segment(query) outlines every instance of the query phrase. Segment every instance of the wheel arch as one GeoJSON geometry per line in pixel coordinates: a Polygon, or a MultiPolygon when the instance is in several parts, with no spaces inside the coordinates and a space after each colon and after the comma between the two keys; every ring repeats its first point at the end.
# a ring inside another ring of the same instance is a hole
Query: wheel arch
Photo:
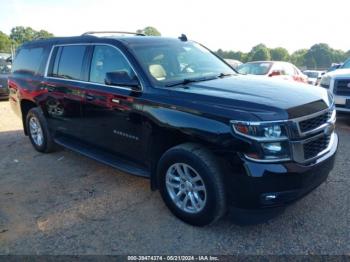
{"type": "Polygon", "coordinates": [[[30,109],[37,107],[39,106],[34,102],[30,100],[26,99],[22,99],[20,103],[21,113],[22,117],[22,121],[24,133],[26,135],[28,135],[28,131],[26,125],[26,118],[28,113],[30,109]]]}
{"type": "Polygon", "coordinates": [[[158,179],[157,172],[158,162],[165,152],[172,148],[181,144],[189,143],[196,144],[200,145],[208,149],[215,154],[219,146],[209,142],[208,141],[197,136],[191,135],[181,132],[177,130],[167,130],[161,129],[154,133],[150,138],[148,144],[148,148],[149,148],[148,152],[150,164],[151,172],[150,180],[151,184],[151,190],[158,190],[158,179]]]}

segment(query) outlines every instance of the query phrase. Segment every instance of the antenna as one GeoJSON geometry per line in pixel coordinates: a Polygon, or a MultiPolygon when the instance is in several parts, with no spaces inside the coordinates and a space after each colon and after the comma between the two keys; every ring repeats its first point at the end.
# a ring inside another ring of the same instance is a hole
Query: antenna
{"type": "Polygon", "coordinates": [[[181,41],[185,41],[184,42],[188,41],[187,36],[185,34],[181,34],[181,36],[177,38],[180,39],[181,41]]]}

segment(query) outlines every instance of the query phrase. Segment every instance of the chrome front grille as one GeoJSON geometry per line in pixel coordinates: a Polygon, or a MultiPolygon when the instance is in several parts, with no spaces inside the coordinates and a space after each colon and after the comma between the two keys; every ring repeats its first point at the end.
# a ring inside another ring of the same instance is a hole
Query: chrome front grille
{"type": "Polygon", "coordinates": [[[302,163],[310,162],[320,157],[325,153],[329,151],[330,147],[333,142],[334,136],[335,112],[335,108],[332,108],[307,116],[292,120],[296,131],[294,137],[293,141],[291,141],[291,149],[293,156],[293,160],[297,162],[302,163]]]}
{"type": "Polygon", "coordinates": [[[318,116],[308,119],[304,120],[299,122],[300,131],[303,133],[307,132],[316,128],[326,123],[331,116],[331,111],[328,111],[318,116]]]}
{"type": "Polygon", "coordinates": [[[339,80],[335,80],[334,87],[334,93],[337,95],[346,96],[350,96],[350,79],[337,79],[339,80]]]}

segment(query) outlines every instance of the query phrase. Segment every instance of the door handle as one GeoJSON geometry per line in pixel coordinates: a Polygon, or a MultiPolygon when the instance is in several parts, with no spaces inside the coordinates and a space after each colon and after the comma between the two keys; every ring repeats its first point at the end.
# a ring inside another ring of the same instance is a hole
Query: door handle
{"type": "Polygon", "coordinates": [[[113,98],[112,101],[114,103],[120,104],[120,100],[118,99],[113,98]]]}
{"type": "Polygon", "coordinates": [[[95,98],[96,97],[90,94],[87,94],[86,97],[87,100],[90,101],[94,100],[95,98]]]}

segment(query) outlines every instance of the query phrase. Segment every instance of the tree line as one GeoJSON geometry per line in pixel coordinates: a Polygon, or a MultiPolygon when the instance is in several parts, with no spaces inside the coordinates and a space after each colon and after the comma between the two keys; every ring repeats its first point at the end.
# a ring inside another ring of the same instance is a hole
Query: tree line
{"type": "Polygon", "coordinates": [[[238,60],[244,63],[252,61],[264,61],[268,60],[279,61],[285,61],[290,62],[301,68],[316,69],[326,69],[330,67],[332,63],[341,63],[350,57],[350,49],[346,52],[342,50],[337,50],[332,48],[327,44],[323,43],[319,43],[312,46],[308,49],[300,49],[290,54],[287,49],[281,47],[273,48],[269,48],[263,44],[259,44],[253,47],[250,52],[246,53],[239,51],[225,51],[221,49],[217,50],[215,53],[221,57],[227,59],[233,59],[238,60]]]}
{"type": "MultiPolygon", "coordinates": [[[[54,35],[46,30],[41,30],[37,31],[29,27],[17,26],[12,28],[9,35],[6,34],[0,31],[0,52],[10,53],[19,46],[25,42],[34,40],[38,39],[54,37],[54,35]]],[[[150,35],[159,36],[161,35],[159,31],[155,28],[150,26],[148,26],[143,29],[137,30],[137,33],[142,33],[146,35],[150,35]]]]}
{"type": "MultiPolygon", "coordinates": [[[[316,68],[323,69],[330,67],[332,63],[340,63],[350,57],[350,49],[346,52],[342,50],[337,50],[324,43],[314,44],[310,49],[301,49],[296,51],[291,54],[284,47],[270,48],[263,44],[259,44],[253,47],[250,52],[246,53],[239,51],[225,51],[221,49],[217,50],[216,54],[223,58],[239,60],[241,62],[274,60],[277,61],[287,61],[292,63],[301,68],[316,69],[316,68]]],[[[12,28],[9,35],[6,34],[0,31],[0,52],[5,52],[9,53],[14,51],[18,46],[27,41],[30,41],[36,39],[53,37],[53,34],[45,30],[36,31],[30,27],[17,26],[12,28]]],[[[148,26],[144,28],[137,30],[137,33],[142,33],[146,35],[159,36],[162,34],[154,27],[148,26]]]]}
{"type": "Polygon", "coordinates": [[[12,28],[10,32],[10,36],[0,31],[0,52],[5,52],[9,53],[12,51],[24,42],[34,40],[34,39],[45,38],[53,37],[54,35],[44,30],[41,30],[37,31],[31,28],[31,27],[15,26],[17,27],[12,28]]]}

